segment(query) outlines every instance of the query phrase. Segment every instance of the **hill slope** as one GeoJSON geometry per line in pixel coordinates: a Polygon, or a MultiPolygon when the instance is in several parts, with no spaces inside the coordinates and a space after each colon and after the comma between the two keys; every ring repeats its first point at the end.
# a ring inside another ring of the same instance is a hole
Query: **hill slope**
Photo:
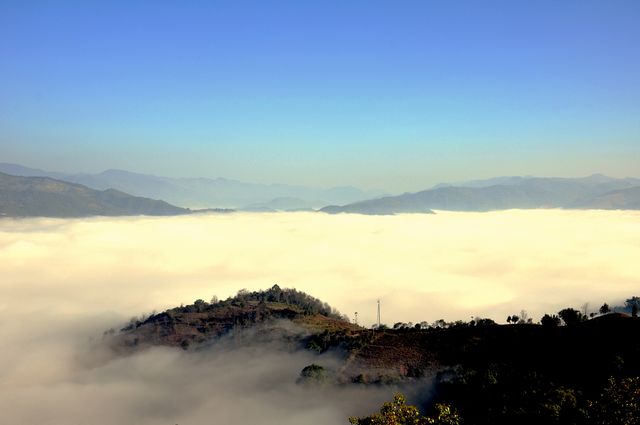
{"type": "Polygon", "coordinates": [[[453,367],[471,368],[507,365],[512,369],[526,368],[556,379],[588,387],[594,375],[603,380],[618,367],[613,360],[617,357],[627,359],[626,367],[635,372],[640,372],[640,341],[633,339],[622,344],[618,343],[640,332],[640,319],[616,312],[570,326],[549,327],[534,324],[498,325],[488,318],[467,323],[459,322],[424,328],[410,327],[378,330],[366,329],[353,324],[325,303],[295,289],[281,289],[276,285],[269,290],[253,292],[240,291],[236,297],[210,303],[198,300],[193,304],[174,308],[141,320],[133,321],[116,335],[117,344],[131,348],[160,345],[188,348],[199,347],[234,330],[255,328],[279,320],[290,321],[303,331],[296,336],[301,346],[318,351],[339,347],[343,348],[344,362],[337,378],[343,382],[357,381],[361,383],[395,382],[438,373],[453,367]],[[591,376],[584,376],[581,372],[592,364],[599,367],[592,367],[591,376]]]}
{"type": "Polygon", "coordinates": [[[78,217],[99,215],[104,216],[147,215],[170,215],[189,214],[190,210],[177,207],[162,201],[134,196],[112,189],[102,191],[94,190],[84,186],[44,177],[21,177],[0,173],[0,215],[15,217],[78,217]]]}
{"type": "Polygon", "coordinates": [[[170,309],[142,320],[132,322],[117,334],[113,347],[122,349],[126,347],[133,349],[146,346],[159,345],[180,347],[184,349],[196,347],[209,343],[230,332],[259,327],[263,330],[262,335],[266,340],[284,336],[271,328],[265,331],[265,326],[273,325],[277,321],[289,322],[294,325],[286,335],[293,343],[305,347],[311,337],[328,331],[337,332],[343,335],[360,329],[341,316],[327,304],[294,289],[281,289],[276,285],[265,291],[248,292],[242,291],[236,296],[226,300],[209,303],[198,299],[194,304],[170,309]]]}
{"type": "Polygon", "coordinates": [[[600,195],[590,199],[576,201],[572,206],[576,208],[614,209],[624,209],[635,210],[640,209],[640,186],[626,189],[616,190],[600,195]]]}
{"type": "Polygon", "coordinates": [[[401,388],[429,410],[438,402],[453,406],[468,425],[559,423],[564,424],[631,424],[635,421],[618,421],[607,412],[623,412],[630,405],[633,419],[640,410],[640,341],[640,318],[618,313],[609,314],[565,326],[528,324],[499,325],[489,319],[449,323],[438,321],[432,326],[418,327],[403,324],[395,329],[365,329],[349,323],[324,303],[303,293],[275,286],[267,291],[241,292],[235,297],[210,304],[200,300],[191,305],[172,309],[132,323],[117,333],[111,341],[116,352],[127,354],[134,350],[154,345],[172,346],[186,350],[210,348],[208,344],[233,331],[233,338],[225,339],[224,350],[247,344],[259,344],[282,340],[295,350],[305,348],[320,352],[333,349],[330,356],[317,356],[314,362],[301,370],[299,382],[314,385],[392,385],[394,389],[401,388]],[[610,420],[593,420],[603,411],[610,420]]]}
{"type": "Polygon", "coordinates": [[[325,207],[321,211],[331,213],[391,214],[396,213],[416,213],[434,210],[473,211],[485,211],[507,209],[554,208],[607,208],[640,209],[637,192],[640,187],[640,181],[636,179],[615,179],[599,175],[576,179],[554,178],[504,178],[470,182],[470,186],[440,186],[424,191],[363,201],[340,206],[325,207]],[[501,184],[490,184],[494,182],[501,184]]]}

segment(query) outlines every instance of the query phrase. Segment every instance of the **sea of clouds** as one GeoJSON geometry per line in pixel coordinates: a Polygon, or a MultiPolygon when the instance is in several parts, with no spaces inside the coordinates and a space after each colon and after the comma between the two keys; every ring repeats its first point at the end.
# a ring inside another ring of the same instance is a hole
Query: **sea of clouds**
{"type": "Polygon", "coordinates": [[[161,347],[126,357],[115,357],[101,348],[102,331],[126,322],[132,316],[216,296],[223,299],[243,288],[294,287],[326,301],[351,317],[357,310],[361,323],[369,325],[376,319],[376,300],[381,299],[383,323],[414,322],[489,317],[501,322],[523,309],[536,321],[545,312],[553,313],[564,307],[597,309],[604,301],[615,306],[631,295],[640,295],[640,212],[531,210],[482,213],[439,212],[435,215],[362,216],[297,213],[202,215],[160,218],[24,219],[0,219],[0,389],[0,407],[4,422],[24,424],[205,424],[220,423],[309,424],[346,423],[346,416],[368,412],[391,395],[392,389],[360,388],[302,388],[295,382],[301,368],[317,359],[308,353],[284,351],[275,347],[266,348],[214,349],[193,354],[161,347]]]}

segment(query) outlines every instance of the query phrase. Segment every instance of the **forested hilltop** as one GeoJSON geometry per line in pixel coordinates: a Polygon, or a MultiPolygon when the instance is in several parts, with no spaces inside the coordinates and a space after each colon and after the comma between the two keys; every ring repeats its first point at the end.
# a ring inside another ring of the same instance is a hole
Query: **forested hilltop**
{"type": "Polygon", "coordinates": [[[130,351],[153,345],[169,345],[189,351],[204,349],[226,334],[260,328],[250,338],[284,339],[292,350],[303,349],[318,353],[317,361],[301,371],[299,382],[314,385],[365,386],[388,386],[391,391],[399,386],[411,392],[410,402],[400,396],[383,406],[380,413],[369,417],[351,418],[352,424],[474,424],[638,424],[640,415],[640,320],[637,316],[640,298],[632,297],[615,312],[606,304],[591,314],[569,307],[554,314],[546,314],[536,323],[524,311],[507,317],[507,324],[501,325],[488,318],[451,322],[441,320],[412,324],[399,322],[390,328],[383,325],[374,329],[366,329],[352,323],[324,302],[294,289],[282,289],[276,285],[268,290],[252,292],[243,291],[225,300],[197,301],[193,304],[174,308],[145,318],[135,319],[119,332],[109,332],[113,342],[130,351]],[[326,352],[331,353],[332,362],[324,363],[326,352]],[[272,325],[290,322],[294,327],[272,325]],[[336,356],[340,359],[339,366],[334,365],[336,356]]]}
{"type": "MultiPolygon", "coordinates": [[[[161,313],[132,319],[118,334],[113,329],[108,332],[116,337],[116,343],[134,349],[151,345],[179,346],[184,349],[196,348],[205,343],[211,343],[232,331],[238,332],[260,326],[270,326],[277,322],[290,322],[295,326],[290,328],[287,336],[303,347],[311,336],[324,332],[331,332],[345,336],[360,329],[326,303],[295,289],[282,289],[276,284],[270,289],[252,292],[245,290],[239,291],[236,296],[221,300],[214,296],[209,303],[200,299],[189,305],[173,308],[161,313]]],[[[283,337],[279,334],[273,338],[283,337]]],[[[265,333],[266,337],[270,337],[269,333],[265,333]]]]}

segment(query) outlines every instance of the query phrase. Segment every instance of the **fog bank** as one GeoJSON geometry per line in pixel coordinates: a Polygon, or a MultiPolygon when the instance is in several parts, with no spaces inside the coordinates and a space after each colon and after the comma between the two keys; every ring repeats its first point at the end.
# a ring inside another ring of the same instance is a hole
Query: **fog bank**
{"type": "Polygon", "coordinates": [[[0,337],[4,343],[0,356],[0,408],[7,423],[34,424],[147,424],[272,423],[346,423],[346,415],[366,412],[392,391],[358,394],[312,389],[301,391],[294,381],[301,368],[314,360],[309,353],[286,353],[274,348],[264,351],[247,348],[237,351],[219,350],[196,354],[158,348],[127,358],[109,359],[98,348],[102,331],[127,320],[130,316],[192,302],[196,299],[225,298],[243,288],[294,287],[324,300],[350,316],[358,310],[361,324],[374,322],[376,298],[382,300],[382,322],[467,319],[471,316],[491,317],[499,321],[525,308],[536,321],[544,313],[589,302],[594,310],[605,301],[614,304],[637,293],[640,273],[640,212],[535,210],[379,217],[300,213],[208,215],[160,218],[101,218],[77,220],[29,219],[0,221],[0,337]]]}
{"type": "Polygon", "coordinates": [[[436,215],[405,215],[381,217],[303,213],[211,215],[183,217],[64,220],[0,220],[0,312],[19,302],[21,311],[42,309],[59,314],[110,312],[127,316],[193,302],[196,298],[227,297],[242,289],[264,289],[276,283],[308,292],[352,316],[356,310],[365,324],[375,320],[375,299],[382,299],[384,321],[454,320],[476,315],[498,319],[525,308],[534,316],[565,306],[616,301],[636,291],[640,272],[640,212],[533,210],[482,213],[441,212],[436,215]]]}

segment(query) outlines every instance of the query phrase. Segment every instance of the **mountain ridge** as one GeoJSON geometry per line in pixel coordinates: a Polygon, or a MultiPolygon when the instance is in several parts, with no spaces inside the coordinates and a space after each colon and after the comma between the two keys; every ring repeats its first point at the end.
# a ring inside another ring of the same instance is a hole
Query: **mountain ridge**
{"type": "Polygon", "coordinates": [[[469,182],[470,186],[437,185],[433,188],[417,192],[379,198],[338,206],[329,206],[321,209],[322,212],[336,213],[386,214],[427,212],[433,210],[469,211],[486,211],[510,209],[559,208],[589,209],[593,208],[616,209],[640,209],[640,192],[634,188],[640,187],[640,179],[631,178],[617,179],[595,174],[581,178],[502,177],[493,179],[473,181],[469,182]]]}
{"type": "Polygon", "coordinates": [[[26,177],[10,175],[0,172],[0,216],[9,217],[61,217],[151,215],[160,216],[190,214],[191,210],[174,206],[165,201],[133,196],[115,189],[95,190],[79,184],[66,182],[48,177],[26,177]]]}
{"type": "Polygon", "coordinates": [[[268,203],[279,198],[296,198],[302,200],[306,205],[317,208],[334,203],[348,203],[385,194],[378,190],[365,190],[349,186],[340,186],[328,188],[319,188],[275,183],[269,184],[250,183],[221,177],[216,178],[194,177],[175,178],[139,173],[117,169],[108,169],[96,174],[82,173],[76,174],[51,172],[9,163],[0,163],[0,172],[23,176],[49,177],[73,183],[78,183],[97,190],[116,189],[137,196],[161,199],[173,204],[191,208],[243,208],[251,205],[268,203]]]}

